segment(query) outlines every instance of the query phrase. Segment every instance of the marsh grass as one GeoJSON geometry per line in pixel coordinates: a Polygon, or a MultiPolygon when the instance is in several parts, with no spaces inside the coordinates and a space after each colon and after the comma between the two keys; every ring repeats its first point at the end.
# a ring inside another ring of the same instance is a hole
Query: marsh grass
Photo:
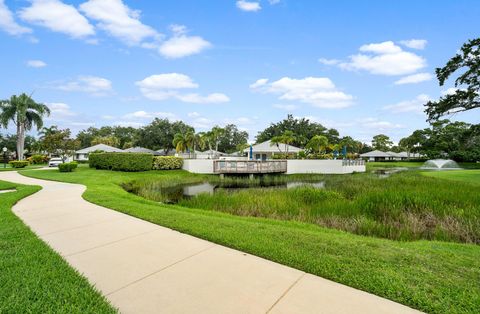
{"type": "MultiPolygon", "coordinates": [[[[252,186],[252,188],[233,192],[220,189],[213,194],[200,194],[195,197],[180,199],[178,206],[223,212],[235,215],[290,220],[310,223],[325,227],[347,231],[356,234],[406,241],[423,239],[472,243],[480,244],[480,197],[477,186],[461,182],[453,183],[420,175],[418,171],[407,171],[394,174],[387,178],[381,178],[371,173],[346,176],[338,175],[316,175],[270,176],[252,181],[242,177],[229,177],[223,183],[252,186]],[[258,186],[268,183],[299,181],[325,181],[325,189],[303,186],[292,189],[265,189],[258,186]]],[[[173,185],[202,182],[201,176],[184,181],[141,181],[130,183],[130,190],[143,197],[158,201],[162,199],[161,192],[163,188],[173,185]]],[[[217,177],[208,177],[209,182],[219,182],[217,177]]]]}

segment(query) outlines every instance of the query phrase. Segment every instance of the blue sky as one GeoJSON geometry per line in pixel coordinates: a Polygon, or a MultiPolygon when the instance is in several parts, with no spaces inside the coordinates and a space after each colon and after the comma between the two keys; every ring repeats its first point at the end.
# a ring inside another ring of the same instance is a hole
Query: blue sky
{"type": "MultiPolygon", "coordinates": [[[[269,123],[281,120],[289,113],[299,117],[307,117],[367,143],[374,134],[385,133],[397,141],[416,129],[427,127],[421,105],[429,99],[435,99],[453,87],[452,81],[440,88],[434,76],[434,67],[443,66],[465,41],[480,36],[480,6],[477,1],[331,1],[271,0],[250,1],[222,0],[170,0],[154,1],[88,0],[80,1],[40,0],[36,1],[0,0],[1,80],[0,99],[23,92],[32,93],[35,99],[51,106],[52,114],[46,123],[70,128],[74,133],[89,126],[118,125],[142,126],[156,117],[185,120],[200,132],[217,124],[234,123],[249,132],[251,139],[269,123]]],[[[450,118],[480,124],[479,110],[456,115],[450,118]]]]}

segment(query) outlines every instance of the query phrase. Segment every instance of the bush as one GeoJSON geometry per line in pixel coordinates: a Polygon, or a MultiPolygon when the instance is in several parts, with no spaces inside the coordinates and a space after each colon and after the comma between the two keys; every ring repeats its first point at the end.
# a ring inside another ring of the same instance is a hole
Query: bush
{"type": "Polygon", "coordinates": [[[12,168],[23,168],[29,165],[29,162],[27,161],[10,161],[9,164],[10,164],[12,168]]]}
{"type": "Polygon", "coordinates": [[[158,170],[166,170],[177,169],[181,169],[183,164],[183,160],[181,157],[167,156],[157,156],[159,157],[154,157],[153,165],[153,169],[158,170]]]}
{"type": "Polygon", "coordinates": [[[152,170],[153,161],[153,155],[145,153],[133,153],[111,152],[107,152],[103,153],[89,153],[89,167],[91,168],[112,170],[119,171],[126,171],[131,172],[152,170]]]}
{"type": "Polygon", "coordinates": [[[58,165],[58,168],[60,172],[71,172],[75,169],[76,169],[78,165],[77,162],[69,162],[67,163],[63,163],[58,165]]]}
{"type": "Polygon", "coordinates": [[[27,159],[33,164],[43,164],[47,162],[48,161],[48,157],[43,155],[37,154],[35,155],[33,155],[27,159]]]}

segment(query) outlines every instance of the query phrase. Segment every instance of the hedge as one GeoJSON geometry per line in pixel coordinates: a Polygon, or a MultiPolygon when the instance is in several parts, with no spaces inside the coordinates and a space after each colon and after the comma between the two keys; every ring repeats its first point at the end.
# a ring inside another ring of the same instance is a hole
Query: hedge
{"type": "Polygon", "coordinates": [[[112,170],[119,171],[128,171],[130,172],[151,170],[153,162],[153,155],[145,153],[133,153],[111,152],[107,152],[103,153],[89,153],[89,167],[91,168],[112,170]]]}
{"type": "Polygon", "coordinates": [[[23,168],[29,165],[29,162],[27,161],[10,161],[9,163],[12,167],[13,168],[23,168]]]}
{"type": "Polygon", "coordinates": [[[154,157],[153,165],[153,169],[158,170],[160,170],[181,169],[183,164],[183,160],[181,157],[167,156],[157,156],[159,157],[154,157]]]}
{"type": "Polygon", "coordinates": [[[71,172],[75,169],[76,169],[78,165],[77,162],[70,162],[66,163],[62,163],[58,165],[58,168],[60,172],[71,172]]]}

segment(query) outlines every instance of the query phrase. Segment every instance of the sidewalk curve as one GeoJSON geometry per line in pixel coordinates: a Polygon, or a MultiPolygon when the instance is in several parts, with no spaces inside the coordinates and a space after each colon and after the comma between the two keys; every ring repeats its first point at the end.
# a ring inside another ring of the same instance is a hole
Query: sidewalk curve
{"type": "Polygon", "coordinates": [[[67,260],[69,264],[80,272],[107,297],[109,301],[123,313],[357,313],[420,313],[408,307],[377,296],[254,256],[200,239],[103,207],[85,201],[81,196],[86,188],[82,185],[41,180],[25,177],[13,171],[0,172],[0,180],[24,184],[41,186],[42,190],[22,200],[12,208],[14,213],[42,239],[67,260]]]}

